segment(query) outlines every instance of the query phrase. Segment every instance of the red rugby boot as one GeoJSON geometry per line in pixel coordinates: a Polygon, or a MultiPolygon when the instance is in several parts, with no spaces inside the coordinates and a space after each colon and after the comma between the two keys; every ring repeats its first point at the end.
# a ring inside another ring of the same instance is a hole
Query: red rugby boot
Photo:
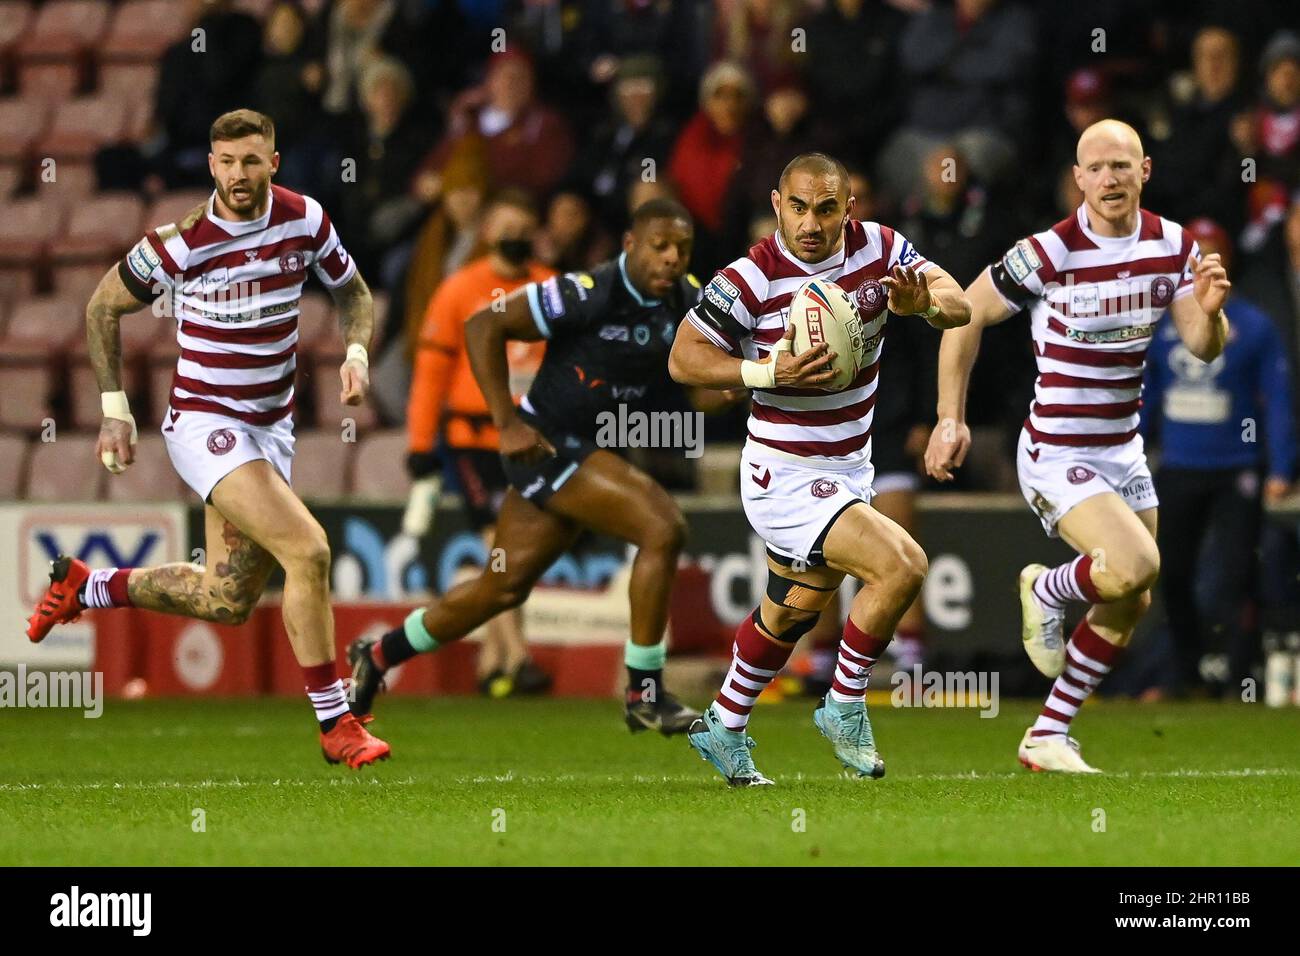
{"type": "Polygon", "coordinates": [[[50,584],[28,621],[26,634],[33,643],[40,643],[55,625],[76,621],[86,608],[79,601],[78,592],[90,576],[90,568],[81,560],[61,555],[51,563],[50,584]]]}
{"type": "Polygon", "coordinates": [[[326,761],[331,764],[346,762],[350,768],[355,769],[388,758],[391,752],[387,743],[369,733],[358,719],[350,713],[344,713],[330,731],[321,733],[322,752],[326,761]]]}

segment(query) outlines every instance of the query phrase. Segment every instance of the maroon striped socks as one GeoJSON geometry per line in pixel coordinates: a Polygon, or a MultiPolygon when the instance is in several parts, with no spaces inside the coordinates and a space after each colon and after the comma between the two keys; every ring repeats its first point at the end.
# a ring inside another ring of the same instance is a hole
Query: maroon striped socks
{"type": "Polygon", "coordinates": [[[744,731],[749,715],[760,694],[785,665],[795,645],[776,640],[762,625],[759,611],[755,610],[737,629],[732,662],[721,689],[714,702],[714,710],[726,728],[735,731],[744,731]]]}
{"type": "Polygon", "coordinates": [[[1119,646],[1112,644],[1092,630],[1086,618],[1079,623],[1067,645],[1065,670],[1055,681],[1043,708],[1030,731],[1033,737],[1067,735],[1072,720],[1086,699],[1110,671],[1121,650],[1119,646]]]}
{"type": "Polygon", "coordinates": [[[866,634],[849,617],[846,621],[830,692],[831,698],[840,703],[864,702],[867,685],[872,667],[883,654],[889,643],[889,639],[882,639],[866,634]]]}
{"type": "Polygon", "coordinates": [[[1103,603],[1091,578],[1092,557],[1088,555],[1081,555],[1070,562],[1050,569],[1038,576],[1033,585],[1033,592],[1040,605],[1047,610],[1062,611],[1069,602],[1103,603]]]}

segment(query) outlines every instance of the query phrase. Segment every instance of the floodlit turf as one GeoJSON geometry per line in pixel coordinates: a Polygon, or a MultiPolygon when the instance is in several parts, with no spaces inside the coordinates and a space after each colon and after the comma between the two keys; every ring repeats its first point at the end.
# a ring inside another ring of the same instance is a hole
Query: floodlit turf
{"type": "Polygon", "coordinates": [[[1086,758],[1109,773],[1089,778],[1031,774],[1018,767],[1014,751],[1035,705],[1003,702],[1000,717],[982,720],[975,711],[872,708],[889,775],[881,781],[846,781],[810,721],[811,702],[761,706],[752,724],[758,765],[778,786],[732,791],[679,739],[626,733],[615,702],[438,700],[383,700],[375,729],[394,744],[396,758],[359,774],[323,764],[303,701],[110,702],[100,720],[65,711],[0,710],[0,864],[909,864],[1300,864],[1300,710],[1273,711],[1254,705],[1100,703],[1086,708],[1076,725],[1086,758]],[[201,808],[207,832],[193,832],[201,808]]]}

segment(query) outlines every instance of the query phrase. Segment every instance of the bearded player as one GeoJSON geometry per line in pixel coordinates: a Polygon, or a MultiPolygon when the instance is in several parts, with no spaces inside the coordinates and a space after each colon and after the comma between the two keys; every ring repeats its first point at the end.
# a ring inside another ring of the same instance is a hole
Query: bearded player
{"type": "Polygon", "coordinates": [[[967,387],[983,328],[1003,321],[1027,306],[1039,372],[1035,397],[1019,441],[1017,464],[1022,493],[1050,536],[1060,536],[1080,555],[1054,569],[1031,563],[1019,575],[1023,643],[1037,669],[1056,680],[1041,713],[1020,743],[1019,760],[1034,770],[1093,773],[1069,732],[1073,716],[1113,666],[1150,603],[1150,589],[1158,576],[1157,500],[1138,428],[1141,385],[1146,353],[1157,319],[1167,307],[1184,346],[1201,361],[1210,362],[1222,352],[1229,330],[1222,308],[1230,287],[1218,254],[1201,257],[1193,237],[1178,224],[1140,208],[1140,194],[1152,171],[1137,133],[1123,122],[1104,120],[1086,129],[1078,141],[1074,178],[1085,200],[1073,216],[1018,243],[977,278],[968,291],[973,310],[970,326],[944,334],[940,353],[938,419],[925,457],[928,472],[947,481],[969,451],[970,432],[963,420],[967,387]],[[1091,605],[1066,644],[1063,634],[1065,608],[1072,601],[1091,605]]]}
{"type": "Polygon", "coordinates": [[[330,551],[324,531],[289,486],[294,441],[292,419],[299,300],[309,267],[329,290],[339,311],[348,354],[340,370],[344,404],[359,405],[368,389],[367,347],[373,330],[373,298],[319,202],[270,183],[280,163],[271,119],[247,109],[221,115],[211,126],[209,166],[216,187],[212,196],[178,223],[154,228],[102,279],[87,308],[89,351],[101,394],[104,417],[96,449],[108,470],[117,475],[134,462],[137,431],[122,385],[120,319],[164,296],[171,300],[181,350],[162,431],[174,468],[205,503],[206,563],[92,570],[78,559],[60,556],[53,564],[50,586],[28,623],[28,638],[39,643],[56,624],[76,620],[86,609],[136,607],[226,624],[242,624],[253,610],[276,563],[285,570],[282,616],[320,726],[322,751],[327,761],[356,768],[389,756],[389,744],[371,735],[351,713],[335,664],[334,627],[329,595],[330,551]]]}
{"type": "Polygon", "coordinates": [[[848,573],[865,584],[853,601],[840,644],[833,685],[814,714],[815,725],[832,743],[836,757],[856,777],[881,777],[884,772],[864,703],[868,676],[920,588],[928,566],[924,552],[899,526],[871,508],[871,428],[882,333],[889,310],[899,316],[920,315],[938,329],[966,324],[970,310],[959,285],[939,267],[923,258],[902,235],[883,225],[850,219],[853,201],[844,164],[824,154],[807,152],[789,162],[771,196],[779,230],[716,275],[681,324],[670,358],[670,374],[683,384],[722,389],[744,385],[754,390],[748,437],[741,463],[742,500],[749,522],[766,543],[769,573],[766,597],[737,631],[731,668],[715,701],[687,733],[691,746],[735,787],[771,784],[754,766],[746,722],[758,696],[785,664],[800,637],[811,628],[848,573]],[[856,299],[866,341],[866,366],[846,388],[832,393],[819,387],[834,378],[833,355],[824,344],[792,356],[788,310],[794,291],[812,277],[834,281],[856,299]]]}

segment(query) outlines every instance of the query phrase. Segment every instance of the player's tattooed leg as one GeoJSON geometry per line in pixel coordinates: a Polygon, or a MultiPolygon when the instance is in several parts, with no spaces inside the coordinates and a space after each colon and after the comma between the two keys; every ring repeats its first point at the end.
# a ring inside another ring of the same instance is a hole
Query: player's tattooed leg
{"type": "Polygon", "coordinates": [[[221,519],[221,545],[212,549],[208,566],[190,563],[178,563],[133,570],[128,583],[128,590],[132,603],[138,607],[225,624],[242,624],[251,613],[274,566],[274,561],[269,554],[229,522],[221,519]]]}

